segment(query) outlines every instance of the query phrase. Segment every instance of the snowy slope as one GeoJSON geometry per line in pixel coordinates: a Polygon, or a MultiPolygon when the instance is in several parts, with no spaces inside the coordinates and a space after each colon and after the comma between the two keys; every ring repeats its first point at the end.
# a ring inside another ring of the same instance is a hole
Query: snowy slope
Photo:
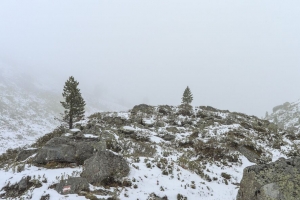
{"type": "MultiPolygon", "coordinates": [[[[20,147],[28,144],[32,144],[36,139],[51,131],[61,123],[53,118],[60,118],[60,115],[63,111],[61,104],[59,103],[62,99],[61,95],[63,86],[64,85],[58,86],[54,77],[48,77],[47,81],[38,79],[38,77],[31,77],[29,73],[26,73],[26,69],[16,68],[11,67],[0,62],[0,154],[6,151],[6,149],[11,148],[20,147]],[[49,84],[45,84],[46,81],[49,84]]],[[[85,92],[84,98],[86,102],[86,116],[97,111],[111,111],[128,110],[128,107],[121,105],[114,99],[109,97],[103,98],[96,97],[94,94],[85,92]]]]}
{"type": "Polygon", "coordinates": [[[0,89],[1,93],[0,100],[0,153],[2,153],[8,148],[13,148],[27,144],[30,144],[42,135],[50,131],[58,125],[59,125],[58,121],[54,120],[54,116],[55,118],[61,110],[57,101],[58,95],[52,91],[38,88],[34,83],[30,83],[31,79],[26,77],[10,68],[4,67],[0,69],[0,89]]]}

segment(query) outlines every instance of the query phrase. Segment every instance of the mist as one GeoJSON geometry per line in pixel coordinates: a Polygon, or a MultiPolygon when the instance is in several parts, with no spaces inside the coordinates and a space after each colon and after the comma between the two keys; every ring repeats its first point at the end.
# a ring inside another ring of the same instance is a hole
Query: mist
{"type": "Polygon", "coordinates": [[[193,106],[207,105],[222,109],[256,115],[260,117],[277,105],[289,101],[296,101],[300,96],[300,56],[300,1],[283,2],[278,0],[255,1],[179,1],[175,0],[157,1],[81,1],[73,0],[59,1],[0,1],[0,62],[3,66],[13,68],[32,77],[28,81],[38,80],[60,92],[69,76],[74,76],[80,83],[81,93],[100,99],[108,96],[131,106],[142,103],[154,105],[169,104],[179,106],[184,89],[189,85],[194,97],[193,106]]]}

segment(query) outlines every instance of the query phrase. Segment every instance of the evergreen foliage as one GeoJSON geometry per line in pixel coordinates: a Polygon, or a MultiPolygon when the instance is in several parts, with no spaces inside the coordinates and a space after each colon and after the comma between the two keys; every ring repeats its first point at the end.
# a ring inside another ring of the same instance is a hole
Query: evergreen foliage
{"type": "Polygon", "coordinates": [[[187,85],[187,87],[184,92],[183,95],[182,100],[182,104],[186,104],[186,105],[191,103],[193,100],[193,96],[191,92],[189,87],[187,85]]]}
{"type": "Polygon", "coordinates": [[[78,121],[82,119],[84,117],[85,109],[84,110],[85,105],[86,105],[84,100],[81,95],[80,89],[78,88],[79,82],[76,81],[72,75],[65,83],[65,84],[62,95],[66,101],[60,102],[65,109],[63,119],[65,121],[69,124],[69,128],[72,129],[73,125],[73,123],[78,121]]]}

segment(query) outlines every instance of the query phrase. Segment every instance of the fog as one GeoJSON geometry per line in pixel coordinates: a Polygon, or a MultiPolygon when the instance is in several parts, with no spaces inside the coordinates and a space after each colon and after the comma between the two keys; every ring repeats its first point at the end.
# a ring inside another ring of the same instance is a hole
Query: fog
{"type": "Polygon", "coordinates": [[[72,75],[80,82],[79,86],[83,94],[88,91],[100,99],[107,96],[127,102],[131,105],[146,103],[154,105],[164,104],[179,105],[184,89],[189,85],[194,97],[193,106],[204,105],[261,116],[278,104],[295,101],[300,98],[300,2],[295,0],[288,1],[270,0],[234,1],[230,0],[224,1],[180,1],[174,0],[130,1],[79,1],[75,0],[27,1],[0,1],[0,61],[5,65],[29,74],[34,78],[42,79],[52,87],[61,90],[65,81],[72,75]]]}

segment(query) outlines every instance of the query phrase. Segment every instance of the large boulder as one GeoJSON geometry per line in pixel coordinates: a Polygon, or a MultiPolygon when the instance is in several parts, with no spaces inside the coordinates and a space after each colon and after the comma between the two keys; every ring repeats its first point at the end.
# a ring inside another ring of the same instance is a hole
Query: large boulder
{"type": "Polygon", "coordinates": [[[256,165],[245,168],[243,172],[243,177],[240,184],[240,188],[237,196],[237,200],[300,200],[300,157],[295,157],[290,159],[286,159],[282,158],[274,162],[268,164],[256,165]]]}
{"type": "Polygon", "coordinates": [[[112,179],[117,180],[128,175],[129,171],[129,167],[128,164],[124,158],[109,151],[102,151],[98,152],[92,157],[88,159],[84,162],[84,168],[81,177],[83,177],[87,179],[89,183],[100,185],[104,183],[102,182],[109,178],[112,179]]]}
{"type": "Polygon", "coordinates": [[[153,114],[154,110],[154,107],[146,104],[142,104],[134,106],[132,110],[131,111],[132,114],[137,114],[139,112],[149,114],[153,114]]]}
{"type": "Polygon", "coordinates": [[[34,163],[39,164],[46,164],[49,162],[72,163],[83,164],[85,160],[93,156],[95,147],[98,143],[98,139],[89,138],[89,139],[84,140],[80,140],[78,141],[73,138],[63,137],[55,137],[48,141],[38,152],[34,159],[34,163]],[[91,141],[94,140],[96,141],[91,141]]]}
{"type": "Polygon", "coordinates": [[[159,106],[158,107],[158,112],[162,114],[163,115],[168,115],[172,113],[172,107],[168,105],[161,105],[159,106]]]}
{"type": "Polygon", "coordinates": [[[77,177],[73,177],[66,180],[61,180],[60,183],[57,184],[55,188],[56,191],[61,194],[77,194],[82,191],[89,191],[89,184],[85,178],[77,177]]]}

